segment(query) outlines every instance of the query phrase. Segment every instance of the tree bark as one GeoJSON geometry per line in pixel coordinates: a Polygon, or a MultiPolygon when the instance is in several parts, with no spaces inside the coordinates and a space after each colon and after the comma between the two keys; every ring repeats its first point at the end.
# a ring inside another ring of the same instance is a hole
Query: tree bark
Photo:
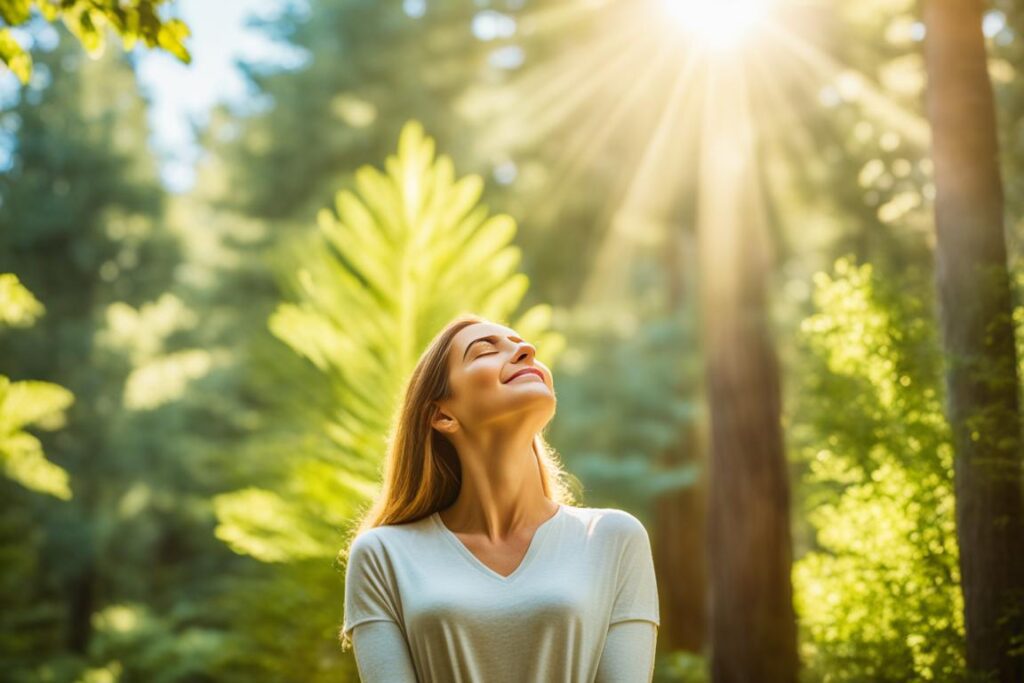
{"type": "MultiPolygon", "coordinates": [[[[672,578],[659,584],[659,600],[662,607],[662,622],[658,638],[659,647],[666,650],[683,650],[703,655],[707,637],[707,609],[708,593],[706,543],[706,463],[698,425],[688,421],[682,428],[677,443],[659,455],[661,463],[669,467],[680,466],[688,462],[699,464],[702,468],[698,479],[691,487],[665,494],[655,501],[655,532],[652,544],[657,575],[672,578]]],[[[679,315],[695,308],[688,299],[690,278],[686,277],[697,260],[694,253],[692,232],[683,229],[684,219],[679,215],[677,220],[670,221],[666,234],[663,255],[666,277],[666,308],[669,315],[679,315]]],[[[685,400],[696,401],[701,388],[694,383],[685,383],[679,389],[685,400]]]]}
{"type": "MultiPolygon", "coordinates": [[[[665,650],[683,650],[699,654],[704,652],[707,627],[707,580],[705,562],[705,478],[702,474],[700,480],[693,486],[661,497],[655,503],[656,529],[654,547],[654,558],[659,576],[672,578],[659,584],[662,619],[658,642],[665,650]]],[[[685,436],[681,447],[671,462],[678,464],[694,457],[692,452],[683,452],[694,440],[685,436]]]]}
{"type": "Polygon", "coordinates": [[[711,581],[710,626],[712,647],[711,674],[714,683],[795,683],[798,678],[796,619],[792,599],[792,551],[789,486],[781,423],[781,382],[766,294],[770,263],[764,208],[755,170],[754,113],[750,110],[743,66],[725,58],[708,66],[701,163],[700,215],[702,312],[707,390],[710,409],[710,463],[708,545],[711,581]]]}
{"type": "Polygon", "coordinates": [[[981,25],[983,4],[980,0],[928,0],[923,7],[926,30],[927,111],[931,124],[936,193],[936,281],[943,338],[946,352],[946,410],[954,441],[957,536],[965,616],[967,668],[973,679],[1020,683],[1024,676],[1024,538],[1021,454],[1017,367],[1004,227],[1004,202],[998,159],[995,109],[981,25]]]}

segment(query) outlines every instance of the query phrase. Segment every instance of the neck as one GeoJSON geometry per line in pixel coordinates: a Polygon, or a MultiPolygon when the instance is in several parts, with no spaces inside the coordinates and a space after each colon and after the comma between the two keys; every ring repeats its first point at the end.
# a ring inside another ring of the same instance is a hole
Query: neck
{"type": "Polygon", "coordinates": [[[523,529],[535,528],[555,514],[559,506],[544,494],[539,461],[533,450],[534,432],[521,430],[517,433],[491,431],[486,433],[463,434],[457,447],[462,471],[462,481],[459,494],[455,502],[441,513],[442,520],[453,531],[470,534],[483,534],[493,541],[499,541],[523,529]]]}

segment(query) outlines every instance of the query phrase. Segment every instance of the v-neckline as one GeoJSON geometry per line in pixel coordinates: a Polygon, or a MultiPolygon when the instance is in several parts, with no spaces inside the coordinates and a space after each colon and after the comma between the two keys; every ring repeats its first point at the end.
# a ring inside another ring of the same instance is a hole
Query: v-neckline
{"type": "Polygon", "coordinates": [[[441,533],[472,565],[485,574],[503,583],[509,583],[522,574],[538,551],[547,533],[553,525],[553,522],[563,514],[564,505],[558,502],[558,508],[555,513],[536,528],[526,551],[517,567],[509,575],[504,576],[482,562],[444,523],[441,519],[438,510],[432,514],[431,518],[441,533]]]}

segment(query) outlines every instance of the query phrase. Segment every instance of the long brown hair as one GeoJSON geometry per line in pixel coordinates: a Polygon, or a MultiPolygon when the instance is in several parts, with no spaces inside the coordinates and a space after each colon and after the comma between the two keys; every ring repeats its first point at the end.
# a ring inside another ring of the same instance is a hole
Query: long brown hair
{"type": "MultiPolygon", "coordinates": [[[[448,358],[453,339],[467,325],[492,321],[473,314],[460,314],[443,328],[428,345],[418,361],[405,387],[403,398],[392,422],[383,465],[383,481],[380,493],[351,528],[348,540],[338,555],[340,565],[346,565],[351,544],[359,534],[373,527],[413,522],[451,505],[457,497],[461,486],[461,467],[456,450],[450,441],[430,425],[436,402],[451,397],[448,358]]],[[[579,489],[579,482],[564,469],[554,448],[547,443],[542,432],[535,435],[532,446],[538,462],[544,495],[555,502],[572,505],[577,501],[574,491],[579,489]]],[[[343,632],[338,634],[344,649],[351,644],[343,632]]]]}

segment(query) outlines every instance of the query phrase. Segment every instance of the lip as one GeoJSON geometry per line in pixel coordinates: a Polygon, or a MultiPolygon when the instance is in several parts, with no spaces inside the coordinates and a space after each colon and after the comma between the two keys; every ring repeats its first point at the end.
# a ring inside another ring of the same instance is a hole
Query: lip
{"type": "Polygon", "coordinates": [[[530,373],[535,374],[543,380],[544,378],[543,373],[539,369],[532,367],[528,367],[521,370],[517,372],[511,377],[504,382],[507,383],[513,380],[517,377],[524,374],[530,373]]]}

